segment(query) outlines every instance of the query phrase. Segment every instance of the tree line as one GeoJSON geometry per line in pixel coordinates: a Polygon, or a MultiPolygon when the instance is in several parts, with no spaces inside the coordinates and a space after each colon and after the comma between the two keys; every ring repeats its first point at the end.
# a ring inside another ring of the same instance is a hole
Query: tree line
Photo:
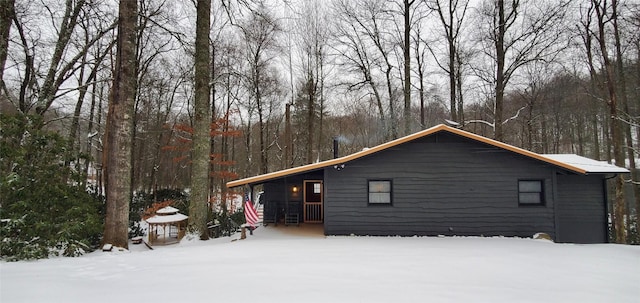
{"type": "MultiPolygon", "coordinates": [[[[631,167],[633,175],[615,178],[616,200],[613,210],[615,241],[625,243],[628,231],[639,223],[624,203],[623,186],[630,184],[639,198],[636,164],[640,94],[640,5],[633,1],[607,0],[565,0],[543,1],[521,0],[389,0],[275,1],[257,0],[219,1],[123,1],[116,3],[89,0],[41,1],[0,0],[0,107],[3,115],[17,115],[25,119],[23,134],[42,129],[62,136],[70,153],[84,156],[63,158],[61,166],[87,176],[78,186],[94,185],[98,196],[106,196],[107,205],[119,200],[118,214],[105,210],[109,223],[123,217],[133,191],[152,193],[161,189],[190,189],[193,214],[202,212],[210,201],[225,202],[228,193],[224,184],[229,180],[332,158],[332,138],[339,138],[342,156],[443,122],[539,153],[574,153],[631,167]]],[[[15,172],[15,161],[3,156],[2,175],[4,185],[15,172]]],[[[190,226],[200,233],[205,219],[198,218],[190,226]]],[[[14,202],[2,198],[2,209],[14,202]]]]}

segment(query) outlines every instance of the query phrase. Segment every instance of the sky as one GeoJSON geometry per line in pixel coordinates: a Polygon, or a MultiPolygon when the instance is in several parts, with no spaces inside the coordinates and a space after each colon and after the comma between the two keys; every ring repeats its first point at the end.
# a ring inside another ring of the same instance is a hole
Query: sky
{"type": "Polygon", "coordinates": [[[206,241],[184,238],[180,244],[157,246],[151,251],[143,245],[130,245],[130,251],[95,252],[76,258],[57,258],[9,263],[0,262],[0,301],[4,303],[21,302],[128,302],[141,300],[147,302],[404,302],[410,301],[431,302],[638,302],[640,295],[637,288],[640,277],[640,247],[614,244],[595,244],[591,245],[557,244],[545,240],[493,237],[372,237],[326,236],[304,232],[305,227],[281,226],[260,227],[244,240],[237,240],[239,235],[206,241]]]}

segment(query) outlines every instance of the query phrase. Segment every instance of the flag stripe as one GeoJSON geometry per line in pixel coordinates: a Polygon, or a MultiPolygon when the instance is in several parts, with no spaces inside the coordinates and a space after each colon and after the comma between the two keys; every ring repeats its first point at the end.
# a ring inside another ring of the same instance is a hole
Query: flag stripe
{"type": "Polygon", "coordinates": [[[250,199],[248,194],[246,194],[245,197],[245,206],[244,211],[245,215],[246,223],[253,227],[255,227],[255,226],[259,219],[257,212],[253,205],[253,204],[250,199]]]}

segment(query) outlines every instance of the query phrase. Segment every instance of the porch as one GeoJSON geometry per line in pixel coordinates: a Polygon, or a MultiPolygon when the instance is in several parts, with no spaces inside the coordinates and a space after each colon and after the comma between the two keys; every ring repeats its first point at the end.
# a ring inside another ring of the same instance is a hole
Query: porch
{"type": "Polygon", "coordinates": [[[277,225],[269,225],[265,227],[260,227],[257,232],[261,232],[260,229],[269,230],[273,231],[275,233],[282,235],[300,237],[312,237],[316,238],[321,237],[325,237],[323,224],[302,223],[297,226],[285,225],[281,224],[277,225]]]}
{"type": "Polygon", "coordinates": [[[263,210],[263,221],[264,225],[272,225],[276,226],[283,225],[288,226],[293,225],[298,226],[302,224],[315,224],[323,227],[324,217],[324,192],[323,183],[324,175],[323,171],[316,171],[316,172],[300,175],[291,176],[275,179],[262,184],[262,188],[263,192],[259,201],[263,210]]]}

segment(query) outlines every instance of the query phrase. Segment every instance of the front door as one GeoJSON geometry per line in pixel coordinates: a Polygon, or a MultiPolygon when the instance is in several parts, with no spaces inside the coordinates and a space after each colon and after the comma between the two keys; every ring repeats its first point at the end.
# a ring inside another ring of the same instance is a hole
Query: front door
{"type": "Polygon", "coordinates": [[[323,223],[323,195],[322,180],[304,180],[304,191],[303,195],[304,199],[303,203],[304,205],[304,223],[323,223]]]}

